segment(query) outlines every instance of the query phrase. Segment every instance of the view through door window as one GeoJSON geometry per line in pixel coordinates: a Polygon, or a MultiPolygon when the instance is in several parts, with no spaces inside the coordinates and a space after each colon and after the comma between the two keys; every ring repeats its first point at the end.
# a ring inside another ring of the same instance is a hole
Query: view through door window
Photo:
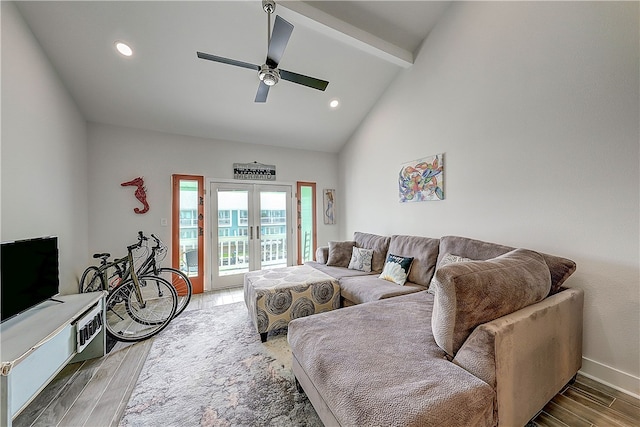
{"type": "Polygon", "coordinates": [[[317,237],[316,224],[315,183],[307,182],[298,182],[297,187],[298,209],[298,264],[304,264],[305,262],[313,260],[316,247],[316,241],[317,237]]]}
{"type": "Polygon", "coordinates": [[[198,276],[198,236],[199,230],[198,207],[198,181],[180,180],[180,186],[179,239],[181,267],[189,276],[198,276]]]}
{"type": "Polygon", "coordinates": [[[258,190],[258,206],[254,202],[255,191],[252,186],[249,190],[237,189],[217,189],[217,222],[218,270],[220,276],[234,275],[262,268],[286,267],[288,265],[287,250],[287,192],[258,190]]]}
{"type": "Polygon", "coordinates": [[[260,220],[259,235],[261,251],[261,268],[271,268],[286,267],[288,264],[287,251],[287,193],[280,191],[260,191],[260,220]]]}
{"type": "Polygon", "coordinates": [[[242,273],[249,271],[250,254],[249,245],[249,219],[248,215],[249,203],[249,191],[232,189],[230,190],[218,190],[217,194],[218,200],[217,226],[218,234],[218,261],[219,275],[224,276],[242,273]]]}
{"type": "Polygon", "coordinates": [[[193,293],[200,293],[204,291],[204,267],[203,263],[204,247],[204,177],[193,175],[172,175],[172,182],[172,267],[184,271],[188,275],[193,287],[193,293]]]}

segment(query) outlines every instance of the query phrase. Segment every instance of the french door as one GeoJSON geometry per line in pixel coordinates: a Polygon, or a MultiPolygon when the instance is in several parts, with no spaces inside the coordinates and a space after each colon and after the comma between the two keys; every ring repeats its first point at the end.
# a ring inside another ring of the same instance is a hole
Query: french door
{"type": "Polygon", "coordinates": [[[291,214],[293,202],[291,186],[270,184],[250,184],[230,182],[211,182],[211,214],[210,219],[211,229],[211,269],[212,273],[211,284],[212,289],[225,288],[242,284],[244,273],[260,269],[284,267],[293,265],[293,229],[291,221],[291,214]]]}

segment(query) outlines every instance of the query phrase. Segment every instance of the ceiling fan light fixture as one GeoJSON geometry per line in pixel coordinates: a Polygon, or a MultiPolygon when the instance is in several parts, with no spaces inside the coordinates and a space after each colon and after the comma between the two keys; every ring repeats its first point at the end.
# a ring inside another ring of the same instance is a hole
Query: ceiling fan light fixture
{"type": "Polygon", "coordinates": [[[329,82],[304,75],[285,70],[279,70],[278,67],[283,54],[293,30],[294,26],[279,16],[275,17],[273,31],[271,31],[271,15],[275,9],[275,0],[262,0],[262,4],[263,8],[267,14],[267,26],[268,32],[267,36],[268,45],[266,62],[261,66],[250,63],[222,57],[201,52],[197,52],[197,57],[203,59],[253,70],[258,72],[260,82],[256,96],[255,102],[260,103],[265,103],[269,92],[269,87],[276,85],[281,78],[286,81],[305,86],[321,91],[325,90],[329,82]]]}
{"type": "Polygon", "coordinates": [[[117,41],[116,43],[115,41],[115,46],[118,52],[122,55],[128,57],[132,56],[133,52],[130,46],[125,43],[121,41],[117,41]]]}
{"type": "Polygon", "coordinates": [[[259,75],[259,79],[263,82],[268,86],[273,86],[278,83],[280,77],[279,73],[277,69],[272,69],[265,65],[263,65],[260,70],[258,74],[259,75]]]}
{"type": "Polygon", "coordinates": [[[273,13],[275,10],[276,5],[274,0],[262,0],[262,6],[264,11],[269,14],[273,13]]]}

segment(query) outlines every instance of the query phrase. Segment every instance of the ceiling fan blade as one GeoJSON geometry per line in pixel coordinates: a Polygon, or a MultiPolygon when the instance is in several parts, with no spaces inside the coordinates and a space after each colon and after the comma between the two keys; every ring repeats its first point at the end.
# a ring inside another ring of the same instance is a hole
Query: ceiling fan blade
{"type": "Polygon", "coordinates": [[[281,59],[293,30],[294,26],[279,16],[276,16],[273,30],[268,48],[267,59],[266,64],[273,68],[277,68],[278,65],[281,59]]]}
{"type": "Polygon", "coordinates": [[[261,81],[259,85],[255,100],[255,102],[260,103],[262,103],[267,102],[266,101],[270,86],[266,85],[265,83],[261,81]]]}
{"type": "Polygon", "coordinates": [[[250,69],[258,71],[260,68],[258,65],[226,58],[201,52],[197,52],[198,59],[199,58],[208,60],[236,66],[250,69]]]}
{"type": "Polygon", "coordinates": [[[279,71],[281,79],[283,79],[295,83],[323,91],[325,90],[329,83],[328,81],[321,80],[311,77],[292,72],[285,70],[280,69],[279,71]]]}

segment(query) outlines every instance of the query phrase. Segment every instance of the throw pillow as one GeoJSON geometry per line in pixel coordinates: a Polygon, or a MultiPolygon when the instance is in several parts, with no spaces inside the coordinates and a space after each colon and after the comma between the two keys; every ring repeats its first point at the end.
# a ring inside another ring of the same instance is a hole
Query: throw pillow
{"type": "Polygon", "coordinates": [[[382,271],[385,261],[389,246],[390,238],[389,236],[382,236],[368,233],[358,232],[354,232],[354,241],[356,242],[356,246],[362,248],[373,249],[374,251],[372,258],[372,271],[378,273],[382,271]]]}
{"type": "Polygon", "coordinates": [[[379,278],[393,282],[399,285],[404,285],[407,279],[411,265],[413,261],[414,257],[405,257],[389,254],[381,274],[380,274],[379,278]]]}
{"type": "Polygon", "coordinates": [[[392,235],[387,253],[402,254],[415,257],[408,276],[407,281],[421,286],[428,287],[436,269],[438,255],[439,253],[439,239],[410,235],[392,235]]]}
{"type": "Polygon", "coordinates": [[[479,325],[506,315],[542,300],[548,295],[551,284],[551,275],[542,255],[536,252],[524,249],[517,249],[489,260],[453,263],[440,267],[436,272],[434,305],[432,317],[432,330],[435,341],[449,356],[454,357],[472,331],[479,325]]]}
{"type": "MultiPolygon", "coordinates": [[[[472,261],[471,259],[455,255],[448,253],[446,253],[443,257],[438,265],[438,268],[448,264],[459,262],[465,262],[472,261]]],[[[429,288],[427,292],[434,293],[436,278],[435,273],[430,283],[429,288]]]]}
{"type": "Polygon", "coordinates": [[[352,250],[352,254],[350,262],[348,268],[365,272],[371,272],[371,266],[373,253],[372,249],[359,248],[354,246],[352,250]]]}
{"type": "Polygon", "coordinates": [[[352,254],[352,250],[355,244],[355,241],[346,241],[342,242],[330,241],[329,244],[329,251],[327,263],[326,265],[330,266],[343,267],[348,267],[352,254]]]}

